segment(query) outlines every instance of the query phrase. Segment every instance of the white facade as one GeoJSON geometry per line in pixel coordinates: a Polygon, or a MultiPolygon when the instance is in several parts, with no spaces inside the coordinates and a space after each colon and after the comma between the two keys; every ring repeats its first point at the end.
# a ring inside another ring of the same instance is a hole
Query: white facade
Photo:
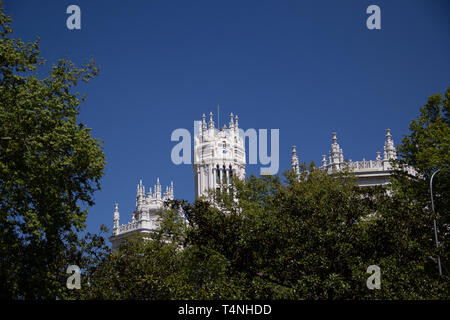
{"type": "Polygon", "coordinates": [[[166,187],[166,191],[163,195],[161,186],[158,178],[153,190],[149,187],[148,194],[145,193],[145,186],[143,185],[141,179],[137,187],[136,204],[136,208],[132,215],[132,222],[120,226],[120,217],[118,204],[115,204],[114,220],[113,229],[113,233],[110,239],[113,250],[117,248],[124,239],[134,234],[144,234],[154,232],[158,226],[158,217],[157,212],[163,208],[165,201],[174,199],[174,189],[172,181],[170,187],[166,187]]]}
{"type": "MultiPolygon", "coordinates": [[[[381,157],[380,152],[377,152],[376,160],[365,160],[353,162],[352,160],[344,160],[343,151],[337,142],[337,137],[336,133],[332,133],[332,142],[327,161],[326,155],[322,155],[322,164],[321,168],[330,174],[343,170],[347,168],[357,176],[357,184],[362,187],[367,186],[384,185],[389,183],[389,178],[393,169],[390,163],[390,159],[397,159],[397,154],[396,149],[389,129],[387,129],[385,138],[386,138],[384,145],[383,160],[381,157]]],[[[293,147],[291,161],[292,170],[299,173],[299,163],[295,145],[293,147]]],[[[412,173],[415,171],[411,168],[407,168],[405,169],[412,173]]]]}
{"type": "Polygon", "coordinates": [[[203,114],[201,125],[198,132],[195,133],[194,140],[193,168],[194,172],[195,190],[195,197],[207,196],[209,190],[222,191],[223,187],[230,184],[232,177],[245,178],[245,160],[246,158],[243,138],[239,134],[238,115],[234,117],[232,113],[230,115],[230,120],[228,129],[225,124],[222,129],[215,128],[212,113],[210,113],[208,125],[205,121],[206,116],[203,114]]]}
{"type": "MultiPolygon", "coordinates": [[[[203,113],[201,125],[194,134],[193,166],[195,190],[195,198],[202,197],[207,198],[209,190],[222,192],[230,184],[233,177],[245,179],[246,157],[243,135],[239,132],[238,116],[231,114],[228,129],[225,124],[222,129],[215,128],[213,113],[209,113],[209,123],[206,123],[206,117],[203,113]]],[[[137,186],[136,208],[132,215],[132,221],[124,225],[119,224],[120,217],[118,204],[115,204],[113,233],[110,239],[114,251],[124,239],[134,234],[148,234],[155,231],[158,226],[158,211],[163,208],[165,200],[174,200],[174,192],[173,183],[162,193],[159,177],[153,191],[150,187],[147,194],[141,180],[137,186]]],[[[356,175],[358,186],[384,185],[388,183],[392,170],[390,160],[397,157],[393,140],[389,129],[387,128],[382,159],[379,151],[375,160],[351,162],[353,160],[344,160],[343,151],[337,141],[337,133],[332,133],[332,142],[328,157],[322,155],[322,169],[331,174],[348,168],[356,175]]],[[[299,162],[295,146],[292,146],[291,169],[299,174],[299,162]]],[[[414,174],[414,169],[407,167],[407,171],[414,174]]]]}

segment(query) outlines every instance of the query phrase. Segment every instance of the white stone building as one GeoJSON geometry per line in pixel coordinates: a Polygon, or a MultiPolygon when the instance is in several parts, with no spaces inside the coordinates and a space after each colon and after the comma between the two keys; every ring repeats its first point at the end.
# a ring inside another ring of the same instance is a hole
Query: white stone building
{"type": "Polygon", "coordinates": [[[158,177],[152,193],[152,189],[150,187],[146,195],[144,186],[141,179],[137,187],[136,204],[136,208],[132,215],[132,221],[124,225],[120,225],[120,216],[117,202],[115,205],[113,232],[110,241],[112,244],[112,249],[115,250],[125,238],[129,237],[134,234],[147,234],[152,232],[158,227],[158,217],[157,212],[163,208],[165,201],[174,199],[174,189],[172,181],[170,187],[166,187],[166,191],[163,195],[158,177]]]}
{"type": "MultiPolygon", "coordinates": [[[[228,129],[225,124],[222,129],[216,128],[213,119],[213,114],[209,113],[209,123],[206,123],[206,117],[203,113],[201,124],[194,134],[193,165],[195,192],[195,198],[202,197],[208,199],[208,190],[222,192],[224,187],[230,184],[233,177],[245,178],[246,156],[243,134],[240,134],[238,118],[231,113],[228,129]]],[[[110,239],[114,251],[124,239],[134,234],[147,234],[155,231],[158,226],[158,211],[163,208],[165,200],[174,200],[174,192],[173,183],[162,193],[159,177],[152,193],[151,187],[146,194],[142,179],[137,186],[136,208],[132,215],[132,221],[121,226],[119,222],[120,218],[118,204],[115,204],[113,233],[110,239]]],[[[397,157],[392,137],[389,129],[387,128],[382,159],[379,151],[375,160],[351,162],[353,160],[344,160],[343,151],[337,141],[336,133],[332,133],[332,143],[327,162],[326,155],[322,155],[322,164],[321,168],[330,174],[349,168],[356,176],[358,185],[362,187],[387,184],[392,171],[390,160],[397,157]]],[[[295,146],[293,146],[291,161],[292,170],[299,173],[299,162],[295,146]]],[[[413,172],[411,167],[406,170],[413,172]]]]}
{"type": "MultiPolygon", "coordinates": [[[[332,142],[328,157],[328,162],[326,155],[322,155],[322,164],[321,168],[330,174],[347,169],[354,173],[357,179],[357,184],[362,187],[380,185],[385,185],[389,183],[389,178],[393,169],[390,162],[391,159],[397,159],[397,153],[389,128],[386,132],[384,147],[383,158],[381,158],[380,152],[376,152],[377,155],[375,160],[366,160],[365,158],[361,161],[344,160],[343,151],[337,141],[337,137],[336,133],[332,133],[332,142]]],[[[295,145],[292,149],[291,165],[293,171],[299,173],[299,163],[295,145]]],[[[413,172],[412,168],[406,168],[407,171],[413,172]]]]}
{"type": "Polygon", "coordinates": [[[225,126],[221,129],[215,128],[212,114],[210,112],[208,126],[205,120],[205,115],[203,114],[201,125],[198,132],[194,136],[193,168],[194,172],[195,190],[195,197],[207,196],[208,190],[222,191],[223,186],[229,185],[233,176],[245,179],[245,172],[246,158],[243,138],[239,134],[238,115],[234,117],[231,112],[230,117],[229,128],[225,126]]]}

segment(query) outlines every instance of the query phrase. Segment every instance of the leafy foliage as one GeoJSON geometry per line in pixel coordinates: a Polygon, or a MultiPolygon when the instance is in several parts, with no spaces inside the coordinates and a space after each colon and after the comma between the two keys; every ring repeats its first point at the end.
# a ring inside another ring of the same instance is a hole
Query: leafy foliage
{"type": "Polygon", "coordinates": [[[105,163],[100,141],[91,137],[90,129],[77,122],[80,104],[85,99],[72,91],[80,80],[88,81],[99,72],[92,61],[79,68],[66,60],[61,60],[50,68],[48,75],[40,80],[36,73],[46,65],[40,55],[38,41],[27,43],[11,37],[11,18],[6,16],[0,2],[0,284],[0,298],[54,298],[63,296],[66,275],[65,268],[73,262],[72,252],[79,243],[78,232],[84,229],[87,212],[86,207],[94,204],[92,194],[99,189],[105,163]]]}
{"type": "Polygon", "coordinates": [[[448,90],[445,101],[434,95],[422,110],[419,119],[411,123],[411,134],[405,137],[400,147],[401,159],[395,164],[400,168],[404,165],[415,165],[417,175],[409,175],[403,170],[396,171],[389,187],[358,187],[350,171],[331,176],[320,169],[303,165],[300,177],[291,172],[286,172],[284,182],[277,176],[249,177],[246,181],[234,180],[232,188],[222,193],[212,193],[208,199],[198,199],[192,204],[182,201],[172,202],[172,209],[161,211],[161,231],[149,237],[153,240],[126,243],[99,266],[100,273],[91,281],[95,284],[95,291],[89,290],[85,298],[150,299],[449,299],[450,279],[447,266],[449,261],[448,232],[440,232],[441,247],[435,249],[433,234],[433,217],[438,219],[441,230],[445,230],[444,216],[449,212],[442,206],[448,199],[448,189],[444,189],[446,176],[442,175],[436,189],[437,217],[430,211],[429,184],[430,175],[435,169],[448,167],[448,156],[440,154],[448,140],[448,90]],[[381,270],[381,290],[369,290],[365,284],[370,275],[366,272],[369,265],[378,265],[381,270]],[[440,254],[446,272],[440,277],[437,272],[436,256],[440,254]],[[181,205],[187,222],[182,224],[176,213],[181,205]],[[441,115],[427,110],[438,108],[441,115]],[[427,157],[422,152],[440,155],[427,157]]]}

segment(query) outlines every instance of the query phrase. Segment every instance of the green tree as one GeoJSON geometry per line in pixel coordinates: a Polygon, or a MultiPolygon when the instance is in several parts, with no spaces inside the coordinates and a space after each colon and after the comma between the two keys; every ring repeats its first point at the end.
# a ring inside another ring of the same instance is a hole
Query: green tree
{"type": "Polygon", "coordinates": [[[91,284],[82,298],[111,299],[425,299],[448,298],[450,278],[437,276],[435,261],[429,258],[435,254],[430,235],[429,212],[411,199],[409,194],[383,187],[360,188],[350,173],[346,172],[331,176],[320,169],[303,166],[300,179],[291,172],[287,172],[285,183],[277,177],[250,177],[245,181],[235,180],[229,191],[220,193],[213,192],[214,202],[199,198],[193,204],[183,201],[174,202],[176,206],[182,206],[187,219],[186,224],[180,220],[176,209],[161,211],[161,228],[144,241],[139,240],[126,243],[96,267],[88,280],[91,284]],[[365,284],[369,276],[366,272],[369,265],[378,265],[381,269],[381,290],[369,290],[365,284]]]}
{"type": "Polygon", "coordinates": [[[91,136],[90,129],[77,121],[80,103],[85,99],[73,90],[80,81],[87,81],[98,73],[94,63],[90,62],[79,68],[66,60],[60,60],[51,67],[46,77],[39,78],[36,71],[45,69],[45,62],[40,56],[38,41],[27,43],[12,37],[11,18],[6,16],[0,2],[0,298],[22,298],[31,299],[65,297],[66,266],[74,263],[76,249],[80,244],[77,233],[84,230],[88,206],[93,205],[92,193],[100,188],[99,182],[105,165],[104,156],[100,142],[91,136]]]}
{"type": "Polygon", "coordinates": [[[304,170],[299,180],[291,171],[286,174],[287,183],[282,183],[278,177],[250,177],[245,181],[235,181],[233,192],[224,194],[216,199],[218,206],[211,205],[207,202],[197,201],[190,208],[186,208],[186,215],[192,227],[188,230],[187,239],[189,244],[203,248],[207,247],[224,256],[228,262],[228,276],[239,275],[244,279],[243,297],[254,299],[310,299],[355,298],[365,288],[365,282],[353,276],[356,270],[364,272],[368,265],[361,255],[366,237],[363,218],[373,212],[373,196],[365,192],[366,198],[349,174],[333,178],[318,168],[301,166],[304,170]]]}
{"type": "Polygon", "coordinates": [[[397,163],[401,166],[409,166],[415,168],[416,174],[412,175],[399,169],[393,180],[393,186],[397,195],[401,195],[410,206],[414,206],[419,211],[416,216],[423,217],[422,224],[428,227],[422,230],[427,237],[427,244],[431,247],[435,246],[433,219],[437,220],[438,236],[440,244],[439,249],[430,251],[430,261],[433,257],[433,273],[438,272],[436,258],[440,254],[445,277],[440,281],[445,283],[450,275],[450,173],[450,120],[449,116],[450,108],[450,86],[443,96],[439,94],[432,95],[420,110],[419,116],[409,125],[410,133],[404,137],[398,148],[400,159],[397,163]],[[431,176],[439,169],[433,180],[433,196],[435,208],[435,214],[431,209],[430,184],[431,176]]]}
{"type": "MultiPolygon", "coordinates": [[[[241,298],[239,294],[240,286],[230,281],[226,276],[226,261],[222,256],[207,248],[199,248],[191,246],[185,246],[186,225],[179,215],[177,209],[167,209],[160,212],[160,227],[155,233],[136,236],[121,244],[119,248],[111,254],[107,255],[85,274],[85,282],[89,282],[89,286],[83,285],[78,297],[82,299],[141,299],[150,300],[173,299],[219,299],[229,297],[241,298]]],[[[173,205],[177,207],[181,204],[175,201],[173,205]]]]}

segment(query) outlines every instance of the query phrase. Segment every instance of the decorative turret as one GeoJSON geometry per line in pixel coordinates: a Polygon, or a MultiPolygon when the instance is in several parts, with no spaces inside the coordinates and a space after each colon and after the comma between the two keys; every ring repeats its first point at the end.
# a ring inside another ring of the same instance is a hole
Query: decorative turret
{"type": "Polygon", "coordinates": [[[331,153],[331,157],[330,164],[333,164],[333,169],[337,169],[338,170],[340,169],[340,165],[343,161],[343,152],[338,143],[337,142],[337,134],[335,131],[332,135],[331,153]]]}
{"type": "Polygon", "coordinates": [[[202,135],[205,135],[207,128],[207,126],[205,118],[206,118],[205,114],[203,114],[202,117],[202,135]]]}
{"type": "Polygon", "coordinates": [[[297,175],[299,172],[299,162],[296,150],[296,146],[292,146],[292,152],[291,163],[292,169],[297,175]]]}
{"type": "Polygon", "coordinates": [[[145,195],[145,188],[142,183],[142,180],[140,180],[139,184],[137,186],[136,206],[138,207],[143,204],[145,195]]]}
{"type": "Polygon", "coordinates": [[[230,113],[230,117],[229,128],[231,130],[229,131],[234,130],[234,124],[233,117],[233,113],[230,113]]]}
{"type": "Polygon", "coordinates": [[[213,113],[211,112],[210,111],[209,118],[208,129],[214,129],[213,113]]]}
{"type": "Polygon", "coordinates": [[[396,149],[394,146],[394,144],[391,133],[389,132],[391,131],[390,129],[386,129],[386,140],[384,146],[384,160],[396,159],[397,158],[396,149]]]}
{"type": "Polygon", "coordinates": [[[155,193],[154,198],[159,199],[161,199],[162,192],[161,191],[161,187],[159,179],[159,176],[157,179],[157,182],[154,189],[155,189],[155,193]]]}
{"type": "Polygon", "coordinates": [[[325,167],[326,167],[327,164],[326,155],[322,155],[322,166],[325,167]]]}
{"type": "Polygon", "coordinates": [[[119,212],[118,203],[116,203],[115,206],[114,216],[113,223],[113,234],[116,234],[119,227],[120,214],[119,212]]]}

